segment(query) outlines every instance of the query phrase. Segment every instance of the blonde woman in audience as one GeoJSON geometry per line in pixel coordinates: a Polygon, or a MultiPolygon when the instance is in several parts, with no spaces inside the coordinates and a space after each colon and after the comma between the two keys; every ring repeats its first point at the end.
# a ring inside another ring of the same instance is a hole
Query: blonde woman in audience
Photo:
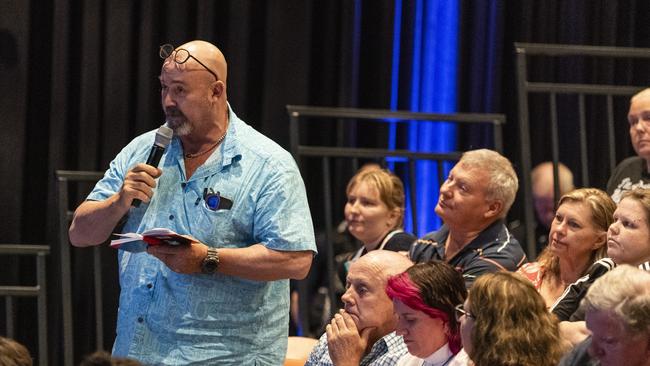
{"type": "Polygon", "coordinates": [[[589,334],[585,322],[585,308],[578,306],[592,284],[598,279],[618,265],[628,264],[650,272],[650,190],[639,188],[623,193],[614,215],[614,221],[608,231],[608,257],[595,262],[584,277],[572,284],[553,307],[552,311],[561,322],[560,326],[562,339],[568,343],[576,345],[584,340],[589,334]]]}
{"type": "Polygon", "coordinates": [[[465,304],[456,308],[460,315],[462,345],[475,366],[547,366],[556,365],[562,355],[557,321],[547,309],[543,299],[529,281],[514,273],[508,272],[497,272],[484,275],[478,278],[471,289],[465,304]]]}
{"type": "Polygon", "coordinates": [[[537,261],[523,265],[518,272],[530,280],[545,300],[546,306],[550,308],[563,293],[568,286],[584,275],[588,268],[596,261],[604,257],[607,249],[607,231],[613,220],[613,215],[616,205],[610,197],[603,191],[593,188],[580,188],[572,191],[561,197],[549,233],[549,243],[539,256],[537,261]]]}
{"type": "MultiPolygon", "coordinates": [[[[613,215],[614,221],[610,226],[608,231],[607,252],[608,257],[594,263],[585,276],[572,284],[553,307],[552,311],[560,320],[576,322],[584,320],[584,310],[577,307],[593,282],[617,265],[628,264],[650,271],[650,190],[638,188],[633,190],[622,193],[620,201],[613,215]]],[[[570,339],[573,344],[585,336],[584,331],[582,337],[575,337],[570,334],[578,334],[569,328],[576,327],[563,324],[567,329],[565,338],[570,339]]],[[[583,324],[580,328],[585,329],[583,324]]]]}
{"type": "Polygon", "coordinates": [[[344,215],[347,222],[348,231],[364,245],[358,250],[355,256],[357,258],[371,250],[380,249],[396,251],[407,250],[416,238],[402,230],[405,204],[405,198],[403,184],[399,178],[391,172],[385,169],[365,169],[352,177],[346,189],[347,200],[344,210],[344,215]]]}
{"type": "Polygon", "coordinates": [[[347,200],[344,210],[344,214],[348,230],[352,236],[361,242],[362,246],[343,261],[343,268],[338,269],[340,278],[344,283],[350,263],[371,251],[379,249],[394,251],[407,251],[412,243],[418,238],[403,231],[402,227],[403,223],[405,204],[405,197],[403,184],[399,177],[385,169],[363,169],[350,179],[346,189],[347,200]]]}
{"type": "Polygon", "coordinates": [[[386,288],[386,292],[393,302],[393,308],[398,320],[395,332],[402,337],[408,349],[409,353],[405,355],[397,362],[397,366],[439,366],[448,365],[450,361],[461,348],[459,325],[455,317],[455,306],[465,300],[467,292],[464,281],[460,273],[446,263],[439,261],[416,264],[403,273],[389,279],[386,288]]]}

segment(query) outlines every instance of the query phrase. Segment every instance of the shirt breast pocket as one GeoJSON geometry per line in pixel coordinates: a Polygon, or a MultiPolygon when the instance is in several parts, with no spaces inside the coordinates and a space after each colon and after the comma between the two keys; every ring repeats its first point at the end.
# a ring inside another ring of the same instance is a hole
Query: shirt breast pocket
{"type": "Polygon", "coordinates": [[[235,247],[234,243],[237,242],[237,235],[234,228],[233,221],[233,210],[229,209],[213,210],[202,204],[199,211],[196,222],[192,225],[196,225],[193,232],[197,234],[193,235],[205,244],[216,247],[235,247]]]}

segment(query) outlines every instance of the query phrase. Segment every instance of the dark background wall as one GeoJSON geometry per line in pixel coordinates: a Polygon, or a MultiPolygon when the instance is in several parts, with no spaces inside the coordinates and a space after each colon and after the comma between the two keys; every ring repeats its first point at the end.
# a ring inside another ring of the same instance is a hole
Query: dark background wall
{"type": "MultiPolygon", "coordinates": [[[[267,1],[151,0],[0,0],[0,130],[0,203],[0,236],[5,243],[45,243],[57,251],[57,224],[54,170],[104,170],[114,155],[133,137],[160,125],[158,45],[165,43],[180,44],[199,37],[219,45],[229,61],[229,101],[239,116],[283,146],[288,147],[288,120],[284,106],[288,104],[389,108],[394,1],[386,0],[267,1]]],[[[650,47],[650,4],[644,0],[544,0],[488,0],[484,1],[461,1],[458,111],[505,113],[509,122],[505,129],[505,154],[518,165],[517,109],[513,41],[640,47],[650,47]]],[[[571,59],[555,64],[542,60],[529,65],[532,77],[562,81],[650,85],[648,67],[642,63],[593,63],[571,59]]],[[[599,162],[602,145],[599,103],[589,107],[594,185],[602,187],[610,171],[599,162]]],[[[0,258],[0,282],[34,283],[32,261],[0,258]]],[[[56,255],[50,257],[51,339],[60,338],[56,255]]],[[[20,305],[20,322],[26,325],[16,335],[35,351],[33,305],[27,300],[20,305]]],[[[616,106],[619,157],[631,154],[624,117],[627,106],[624,100],[616,106]]],[[[547,140],[548,121],[541,111],[531,113],[531,129],[539,141],[547,140]]],[[[566,101],[560,131],[563,136],[575,134],[576,119],[570,101],[566,101]]],[[[304,134],[308,141],[331,144],[342,132],[326,128],[304,134]]],[[[477,128],[460,137],[469,145],[484,146],[489,131],[477,128]]],[[[561,149],[561,159],[577,170],[576,146],[566,142],[561,149]]],[[[532,146],[533,163],[551,158],[547,143],[532,146]]],[[[409,28],[412,1],[404,1],[403,28],[409,28]]],[[[60,358],[59,342],[51,341],[52,364],[60,358]]],[[[401,64],[408,65],[410,55],[403,51],[401,64]]],[[[383,141],[382,133],[362,138],[383,141]]],[[[308,187],[317,183],[310,175],[305,179],[308,187]]],[[[400,110],[408,106],[408,100],[399,100],[400,110]]],[[[76,289],[89,290],[82,281],[76,289]]],[[[344,131],[345,136],[354,136],[356,131],[344,131]]],[[[408,75],[407,65],[399,74],[408,75]]]]}

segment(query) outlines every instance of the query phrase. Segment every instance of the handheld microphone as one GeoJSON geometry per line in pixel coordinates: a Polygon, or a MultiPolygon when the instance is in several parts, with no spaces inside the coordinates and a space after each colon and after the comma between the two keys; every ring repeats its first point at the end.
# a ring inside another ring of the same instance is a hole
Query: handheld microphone
{"type": "MultiPolygon", "coordinates": [[[[157,131],[155,136],[155,140],[148,158],[145,164],[152,166],[157,167],[164,152],[166,148],[170,143],[173,136],[173,130],[167,126],[166,122],[165,124],[161,125],[157,131]]],[[[138,199],[134,199],[132,203],[133,207],[139,207],[142,201],[138,199]]]]}

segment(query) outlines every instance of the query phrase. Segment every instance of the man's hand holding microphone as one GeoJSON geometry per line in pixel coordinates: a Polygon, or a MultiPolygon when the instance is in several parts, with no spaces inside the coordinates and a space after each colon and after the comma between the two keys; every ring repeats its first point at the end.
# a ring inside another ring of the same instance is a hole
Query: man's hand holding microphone
{"type": "Polygon", "coordinates": [[[173,130],[166,125],[168,124],[162,124],[157,131],[155,140],[146,163],[140,163],[135,166],[128,172],[126,176],[119,194],[120,198],[119,201],[126,205],[137,207],[143,202],[149,202],[153,194],[153,190],[156,186],[156,180],[163,172],[157,167],[164,152],[173,137],[173,130]]]}

